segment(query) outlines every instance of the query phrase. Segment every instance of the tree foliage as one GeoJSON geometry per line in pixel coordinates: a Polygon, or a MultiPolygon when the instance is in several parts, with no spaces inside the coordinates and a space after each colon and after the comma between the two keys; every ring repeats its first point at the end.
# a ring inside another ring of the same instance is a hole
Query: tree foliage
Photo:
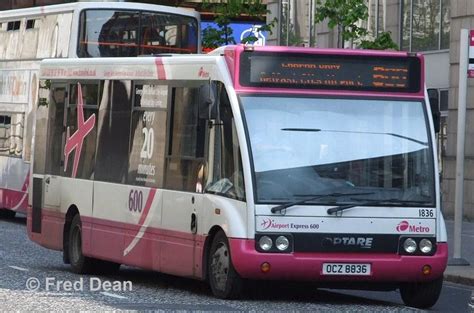
{"type": "MultiPolygon", "coordinates": [[[[219,28],[208,27],[203,30],[203,39],[202,46],[207,49],[214,48],[224,45],[236,43],[232,30],[229,26],[231,22],[241,16],[245,16],[253,20],[260,20],[264,23],[266,14],[270,13],[266,8],[266,4],[264,4],[262,0],[203,0],[203,7],[212,10],[215,15],[215,22],[219,28]]],[[[267,24],[263,24],[260,28],[260,31],[267,31],[271,33],[271,29],[276,24],[276,19],[267,24]]],[[[243,39],[242,42],[253,42],[257,40],[255,36],[250,35],[243,39]]]]}
{"type": "Polygon", "coordinates": [[[381,50],[389,49],[398,50],[398,47],[396,43],[392,40],[390,32],[384,32],[380,34],[379,35],[379,36],[373,40],[363,40],[361,41],[359,46],[364,49],[381,50]]]}
{"type": "Polygon", "coordinates": [[[360,47],[367,49],[398,49],[398,47],[392,39],[389,32],[382,32],[373,40],[364,40],[363,38],[369,35],[367,29],[359,25],[360,21],[367,20],[369,16],[368,12],[368,8],[366,4],[366,0],[317,0],[317,8],[315,16],[315,22],[320,23],[327,19],[328,27],[332,29],[337,27],[339,33],[337,45],[338,47],[342,47],[344,41],[360,42],[360,47]]]}
{"type": "Polygon", "coordinates": [[[360,20],[366,20],[368,17],[368,9],[365,3],[365,0],[325,0],[324,2],[321,0],[317,0],[317,8],[315,16],[315,21],[319,23],[327,19],[328,27],[332,29],[337,26],[340,36],[338,39],[338,47],[340,47],[340,40],[344,41],[357,39],[367,34],[367,30],[364,28],[357,25],[360,20]]]}

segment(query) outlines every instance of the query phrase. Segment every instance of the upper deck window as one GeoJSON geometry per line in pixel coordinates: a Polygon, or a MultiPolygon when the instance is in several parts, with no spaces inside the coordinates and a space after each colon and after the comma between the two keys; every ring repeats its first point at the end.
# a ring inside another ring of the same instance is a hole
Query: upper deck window
{"type": "Polygon", "coordinates": [[[14,21],[8,22],[7,27],[7,31],[11,31],[18,30],[20,29],[21,21],[17,20],[19,21],[14,21]]]}
{"type": "Polygon", "coordinates": [[[26,25],[26,29],[31,29],[35,28],[35,21],[37,20],[31,19],[29,20],[27,20],[26,25]]]}
{"type": "Polygon", "coordinates": [[[194,18],[164,13],[133,11],[99,10],[86,10],[81,13],[78,52],[78,57],[126,57],[144,54],[177,53],[197,53],[198,40],[199,36],[197,22],[194,18]]]}

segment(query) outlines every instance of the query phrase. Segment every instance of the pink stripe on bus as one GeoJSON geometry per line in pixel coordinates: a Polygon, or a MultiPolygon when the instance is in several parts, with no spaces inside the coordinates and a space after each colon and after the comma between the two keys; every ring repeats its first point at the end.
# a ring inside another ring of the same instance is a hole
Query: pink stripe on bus
{"type": "Polygon", "coordinates": [[[162,58],[157,58],[156,57],[155,62],[157,73],[157,79],[166,79],[166,74],[163,63],[162,58]]]}

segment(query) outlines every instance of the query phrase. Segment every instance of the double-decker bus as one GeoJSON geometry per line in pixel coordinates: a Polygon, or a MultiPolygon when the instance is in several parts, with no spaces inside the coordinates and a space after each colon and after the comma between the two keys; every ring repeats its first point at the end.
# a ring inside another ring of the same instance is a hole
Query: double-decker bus
{"type": "Polygon", "coordinates": [[[116,269],[123,264],[209,281],[213,294],[221,298],[237,298],[248,280],[287,280],[316,282],[321,287],[399,290],[406,305],[422,308],[433,306],[440,294],[447,260],[446,229],[440,209],[439,185],[432,118],[424,85],[423,57],[417,54],[355,50],[325,50],[301,48],[227,46],[208,54],[137,58],[58,60],[46,60],[41,63],[39,102],[37,112],[31,207],[27,219],[29,238],[45,247],[63,251],[64,260],[77,273],[116,269]]]}
{"type": "Polygon", "coordinates": [[[32,112],[37,100],[39,62],[45,58],[86,58],[109,57],[130,57],[149,54],[178,53],[197,53],[200,49],[199,15],[196,11],[179,8],[135,3],[89,2],[74,3],[5,11],[0,11],[0,172],[0,216],[11,217],[17,212],[26,213],[29,178],[29,169],[34,118],[32,112]]]}

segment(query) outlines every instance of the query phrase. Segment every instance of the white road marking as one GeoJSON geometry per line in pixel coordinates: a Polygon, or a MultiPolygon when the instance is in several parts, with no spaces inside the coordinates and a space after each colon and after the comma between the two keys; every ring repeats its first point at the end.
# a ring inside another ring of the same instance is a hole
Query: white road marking
{"type": "Polygon", "coordinates": [[[127,299],[127,297],[114,294],[106,292],[99,292],[102,294],[106,296],[107,296],[120,299],[127,299]]]}
{"type": "Polygon", "coordinates": [[[15,269],[21,271],[30,271],[28,269],[20,267],[14,266],[9,266],[10,268],[15,269]]]}

